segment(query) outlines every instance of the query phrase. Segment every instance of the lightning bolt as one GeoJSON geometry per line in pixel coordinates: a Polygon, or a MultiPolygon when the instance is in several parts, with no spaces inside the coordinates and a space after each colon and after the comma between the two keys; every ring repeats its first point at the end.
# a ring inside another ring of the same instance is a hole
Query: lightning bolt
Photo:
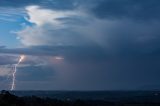
{"type": "Polygon", "coordinates": [[[18,65],[24,60],[25,56],[23,55],[22,54],[19,58],[18,63],[14,65],[14,70],[12,75],[12,79],[11,90],[10,88],[11,91],[15,89],[15,84],[16,86],[15,82],[17,69],[18,65]]]}

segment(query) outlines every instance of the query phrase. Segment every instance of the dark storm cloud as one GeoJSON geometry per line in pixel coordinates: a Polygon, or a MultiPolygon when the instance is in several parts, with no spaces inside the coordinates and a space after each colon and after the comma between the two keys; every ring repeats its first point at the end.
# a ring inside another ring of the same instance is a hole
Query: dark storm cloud
{"type": "MultiPolygon", "coordinates": [[[[117,48],[116,50],[108,51],[105,49],[99,46],[34,46],[27,48],[22,48],[8,49],[6,48],[0,49],[0,53],[5,53],[13,55],[22,55],[20,54],[35,56],[64,56],[65,58],[66,59],[76,61],[87,61],[85,60],[92,61],[107,61],[114,58],[127,60],[131,59],[133,60],[140,59],[144,59],[150,57],[149,59],[155,58],[156,57],[160,57],[160,48],[151,48],[137,47],[140,45],[128,46],[130,45],[125,45],[125,46],[117,48]]],[[[5,64],[10,63],[10,64],[15,62],[17,57],[18,56],[1,56],[1,64],[3,63],[5,64]]],[[[154,45],[149,45],[152,47],[154,47],[154,45]]]]}
{"type": "Polygon", "coordinates": [[[18,80],[17,78],[17,80],[22,81],[49,81],[53,76],[54,78],[54,71],[53,67],[47,66],[34,66],[30,65],[32,66],[28,66],[17,68],[20,70],[17,75],[18,80]]]}
{"type": "Polygon", "coordinates": [[[160,8],[160,1],[158,0],[119,0],[121,1],[113,0],[100,0],[102,1],[97,1],[97,5],[94,9],[93,7],[93,13],[95,13],[97,17],[102,18],[115,19],[128,18],[138,20],[159,20],[160,16],[159,12],[160,8]]]}
{"type": "Polygon", "coordinates": [[[2,48],[5,48],[5,46],[0,46],[0,50],[2,48]]]}
{"type": "Polygon", "coordinates": [[[160,27],[160,22],[157,21],[152,23],[148,22],[144,23],[136,23],[136,21],[129,22],[129,21],[122,21],[118,24],[116,24],[115,28],[111,29],[109,34],[108,35],[103,37],[103,39],[105,39],[107,43],[111,45],[111,51],[112,51],[118,55],[120,56],[123,55],[133,56],[140,55],[140,56],[147,55],[151,55],[157,53],[160,49],[160,44],[159,42],[160,38],[159,31],[158,27],[160,27]],[[124,22],[124,24],[122,23],[124,22]]]}
{"type": "Polygon", "coordinates": [[[58,48],[59,51],[59,48],[55,47],[49,49],[48,47],[45,48],[44,46],[40,47],[39,45],[38,47],[24,48],[14,48],[10,49],[6,48],[0,50],[1,53],[15,54],[19,54],[34,55],[55,55],[58,53],[56,53],[58,48]],[[55,49],[55,52],[53,52],[53,49],[55,49]]]}
{"type": "Polygon", "coordinates": [[[16,56],[4,55],[0,55],[0,65],[4,65],[15,64],[17,57],[16,56]]]}
{"type": "Polygon", "coordinates": [[[6,48],[0,49],[0,53],[17,54],[31,55],[36,56],[57,56],[61,55],[69,59],[73,59],[77,61],[82,59],[89,60],[106,60],[104,59],[108,58],[107,54],[104,49],[98,46],[31,46],[33,47],[26,48],[22,48],[8,49],[6,48]]]}
{"type": "Polygon", "coordinates": [[[47,8],[61,9],[65,10],[63,9],[72,9],[74,8],[74,4],[73,4],[75,0],[24,0],[26,1],[18,0],[13,0],[15,1],[7,0],[1,0],[0,6],[7,7],[17,7],[15,8],[19,7],[23,7],[22,8],[29,5],[37,5],[47,8]]]}
{"type": "Polygon", "coordinates": [[[38,5],[46,8],[55,9],[64,9],[62,10],[69,9],[73,9],[78,7],[81,6],[84,8],[86,8],[92,13],[96,15],[97,17],[102,18],[116,19],[123,18],[140,19],[140,20],[149,19],[159,19],[160,17],[159,13],[160,7],[160,1],[158,0],[123,0],[119,1],[115,0],[85,0],[85,2],[81,0],[25,0],[27,1],[17,0],[12,1],[10,0],[1,0],[0,6],[15,7],[24,7],[30,5],[38,5]]]}

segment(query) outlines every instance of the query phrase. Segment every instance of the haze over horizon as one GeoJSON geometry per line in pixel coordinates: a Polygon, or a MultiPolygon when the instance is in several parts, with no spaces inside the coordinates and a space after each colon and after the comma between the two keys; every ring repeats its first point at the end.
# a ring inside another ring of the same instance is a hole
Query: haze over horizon
{"type": "Polygon", "coordinates": [[[1,0],[0,3],[0,89],[4,89],[9,90],[11,86],[14,66],[19,60],[19,55],[26,55],[22,62],[18,65],[15,82],[16,83],[15,90],[125,90],[154,89],[160,89],[160,29],[160,1],[158,0],[81,0],[1,0]]]}

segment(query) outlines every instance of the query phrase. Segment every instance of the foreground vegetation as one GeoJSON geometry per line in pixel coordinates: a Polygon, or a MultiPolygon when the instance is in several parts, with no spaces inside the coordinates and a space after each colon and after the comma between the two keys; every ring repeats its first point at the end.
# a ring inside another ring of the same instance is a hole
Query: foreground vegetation
{"type": "Polygon", "coordinates": [[[155,101],[159,101],[159,102],[149,101],[145,101],[145,102],[142,100],[136,102],[131,100],[130,102],[130,100],[126,101],[120,101],[114,102],[116,101],[109,102],[106,100],[107,101],[97,100],[60,100],[48,98],[42,98],[34,96],[26,97],[19,97],[12,94],[7,91],[1,91],[0,98],[0,106],[160,106],[160,99],[155,101]]]}

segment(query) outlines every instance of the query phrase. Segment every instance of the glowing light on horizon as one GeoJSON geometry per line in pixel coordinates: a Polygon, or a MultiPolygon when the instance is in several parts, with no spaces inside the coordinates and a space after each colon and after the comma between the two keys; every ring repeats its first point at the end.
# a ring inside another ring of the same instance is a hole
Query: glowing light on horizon
{"type": "Polygon", "coordinates": [[[15,85],[16,74],[18,65],[25,59],[25,55],[21,55],[19,58],[18,63],[14,65],[14,70],[12,75],[12,79],[11,90],[10,88],[11,91],[15,89],[16,83],[15,85]]]}

